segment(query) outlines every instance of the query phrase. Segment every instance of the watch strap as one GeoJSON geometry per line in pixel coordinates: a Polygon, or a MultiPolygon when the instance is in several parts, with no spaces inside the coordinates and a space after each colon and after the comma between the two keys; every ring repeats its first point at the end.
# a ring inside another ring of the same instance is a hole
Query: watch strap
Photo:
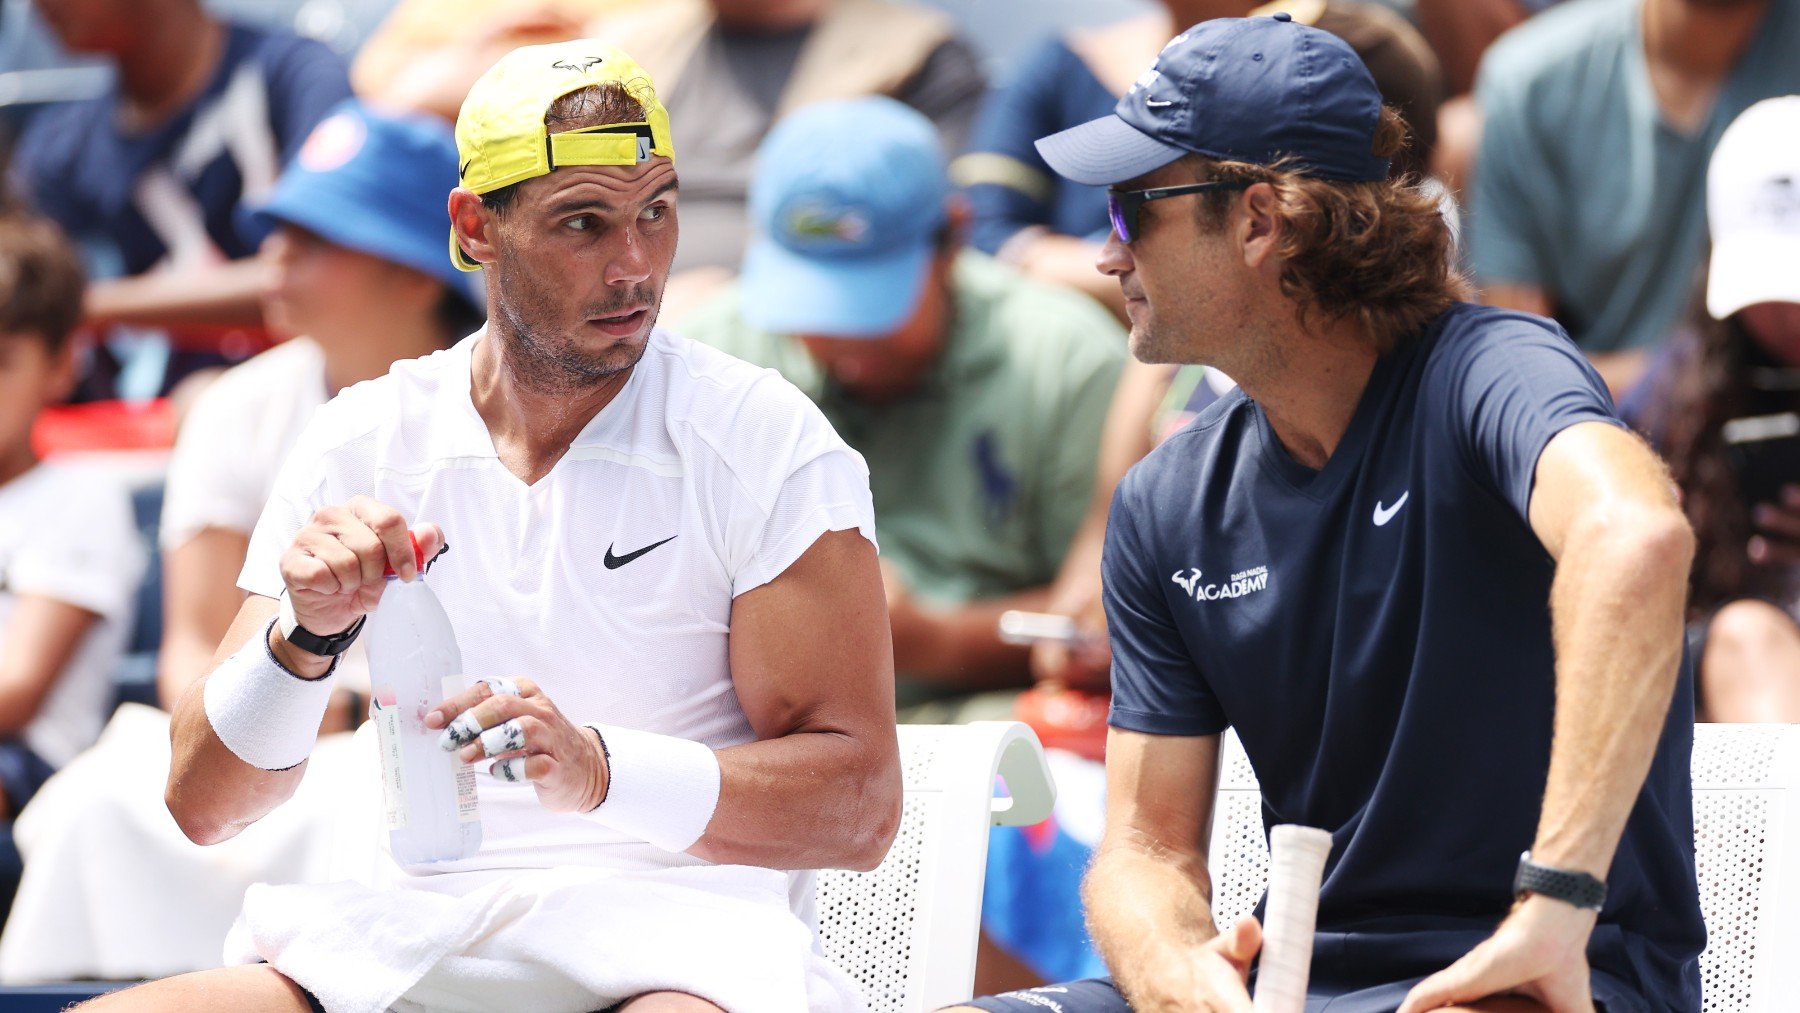
{"type": "Polygon", "coordinates": [[[357,638],[366,622],[367,616],[361,616],[348,628],[335,634],[323,635],[314,633],[300,624],[294,611],[290,597],[284,589],[279,599],[278,626],[284,640],[301,650],[322,657],[334,658],[346,651],[357,638]]]}
{"type": "Polygon", "coordinates": [[[1579,909],[1599,911],[1603,905],[1607,894],[1606,883],[1585,872],[1554,868],[1533,862],[1528,851],[1521,855],[1513,885],[1515,894],[1533,893],[1568,903],[1579,909]]]}

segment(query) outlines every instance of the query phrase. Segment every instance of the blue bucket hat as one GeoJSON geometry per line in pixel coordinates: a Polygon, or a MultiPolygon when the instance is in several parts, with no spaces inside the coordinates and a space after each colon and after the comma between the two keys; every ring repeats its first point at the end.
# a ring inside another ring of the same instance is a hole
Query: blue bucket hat
{"type": "Polygon", "coordinates": [[[311,132],[266,199],[248,209],[241,220],[249,239],[261,241],[283,223],[301,227],[335,244],[414,269],[438,279],[479,309],[485,306],[477,276],[458,271],[444,255],[443,238],[448,219],[447,196],[457,185],[457,151],[450,127],[433,117],[376,110],[351,99],[335,106],[311,132]]]}
{"type": "Polygon", "coordinates": [[[1108,115],[1036,141],[1036,146],[1048,164],[1062,176],[1087,185],[1111,185],[1143,175],[1189,154],[1266,165],[1287,156],[1302,173],[1331,180],[1368,181],[1386,179],[1390,161],[1370,153],[1381,107],[1381,95],[1365,65],[1347,43],[1330,33],[1292,21],[1286,12],[1267,17],[1213,19],[1194,26],[1172,40],[1108,115]]]}
{"type": "Polygon", "coordinates": [[[758,151],[758,166],[749,191],[750,217],[758,233],[746,253],[740,284],[743,316],[752,326],[775,333],[877,338],[896,329],[914,309],[926,282],[951,191],[945,159],[933,124],[925,116],[889,97],[818,103],[794,112],[772,131],[758,151]]]}

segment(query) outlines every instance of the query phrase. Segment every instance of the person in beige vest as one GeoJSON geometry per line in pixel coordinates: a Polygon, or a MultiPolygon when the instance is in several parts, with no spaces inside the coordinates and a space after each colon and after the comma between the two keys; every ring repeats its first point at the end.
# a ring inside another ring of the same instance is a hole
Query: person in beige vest
{"type": "MultiPolygon", "coordinates": [[[[453,120],[470,85],[499,55],[517,45],[587,36],[601,38],[631,53],[658,83],[673,123],[682,162],[684,236],[664,300],[665,319],[677,320],[700,296],[733,276],[749,239],[746,198],[755,150],[777,120],[797,107],[818,101],[874,95],[892,96],[925,114],[936,124],[947,151],[961,150],[986,86],[977,55],[957,37],[954,21],[936,10],[884,0],[565,0],[485,14],[478,29],[426,49],[402,65],[388,40],[419,19],[407,13],[418,4],[407,0],[376,35],[352,72],[359,94],[375,102],[431,111],[453,120]]],[[[433,14],[434,24],[456,20],[433,14]]]]}
{"type": "Polygon", "coordinates": [[[610,40],[633,54],[664,90],[682,160],[684,238],[665,300],[666,319],[679,321],[685,307],[734,274],[751,237],[746,200],[756,149],[776,122],[794,109],[816,102],[872,95],[889,95],[922,112],[935,123],[946,151],[960,151],[986,86],[975,53],[956,37],[953,21],[939,11],[880,0],[659,0],[633,7],[589,26],[588,34],[610,40]]]}
{"type": "Polygon", "coordinates": [[[477,77],[502,56],[520,46],[558,42],[580,37],[582,26],[591,19],[643,0],[534,0],[528,4],[512,0],[399,0],[357,52],[349,74],[356,95],[379,106],[430,112],[453,124],[465,96],[477,77]]]}

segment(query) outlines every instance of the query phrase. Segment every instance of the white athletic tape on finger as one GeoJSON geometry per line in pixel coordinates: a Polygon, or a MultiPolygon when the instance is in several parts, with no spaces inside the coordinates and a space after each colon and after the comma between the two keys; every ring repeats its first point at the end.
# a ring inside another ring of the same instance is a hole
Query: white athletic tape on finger
{"type": "Polygon", "coordinates": [[[481,732],[480,741],[485,755],[490,757],[524,748],[525,744],[525,734],[518,718],[514,718],[481,732]]]}
{"type": "Polygon", "coordinates": [[[439,747],[446,751],[454,751],[474,741],[482,731],[478,719],[470,712],[465,711],[453,720],[440,735],[438,742],[439,747]]]}
{"type": "Polygon", "coordinates": [[[275,771],[293,767],[308,759],[334,687],[335,661],[325,677],[305,680],[280,666],[268,645],[269,625],[262,628],[261,635],[229,657],[207,676],[203,690],[204,711],[216,735],[238,759],[261,769],[275,771]]]}
{"type": "Polygon", "coordinates": [[[527,781],[526,765],[527,757],[520,756],[500,761],[494,764],[490,771],[491,775],[501,780],[515,783],[527,781]]]}
{"type": "Polygon", "coordinates": [[[695,844],[706,830],[719,801],[721,770],[713,749],[696,741],[610,725],[590,724],[601,736],[609,759],[609,782],[604,800],[589,816],[602,824],[673,853],[682,853],[695,844]]]}
{"type": "Polygon", "coordinates": [[[1270,831],[1270,869],[1262,947],[1253,1006],[1255,1013],[1304,1013],[1319,894],[1324,868],[1332,846],[1332,838],[1325,830],[1283,823],[1270,831]]]}
{"type": "Polygon", "coordinates": [[[515,679],[508,677],[485,677],[477,681],[489,686],[491,693],[496,696],[504,695],[519,696],[521,692],[515,679]]]}

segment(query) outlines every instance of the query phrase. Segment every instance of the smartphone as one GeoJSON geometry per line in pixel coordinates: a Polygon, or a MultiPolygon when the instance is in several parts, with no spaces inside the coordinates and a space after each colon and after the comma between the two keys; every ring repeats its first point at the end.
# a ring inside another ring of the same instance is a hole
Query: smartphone
{"type": "Polygon", "coordinates": [[[1025,646],[1046,642],[1075,646],[1085,640],[1073,618],[1056,614],[1015,610],[1007,610],[999,619],[999,633],[1001,641],[1011,644],[1025,646]]]}
{"type": "Polygon", "coordinates": [[[1782,486],[1800,483],[1800,414],[1789,412],[1733,419],[1725,423],[1722,433],[1745,502],[1750,505],[1780,502],[1782,486]]]}

